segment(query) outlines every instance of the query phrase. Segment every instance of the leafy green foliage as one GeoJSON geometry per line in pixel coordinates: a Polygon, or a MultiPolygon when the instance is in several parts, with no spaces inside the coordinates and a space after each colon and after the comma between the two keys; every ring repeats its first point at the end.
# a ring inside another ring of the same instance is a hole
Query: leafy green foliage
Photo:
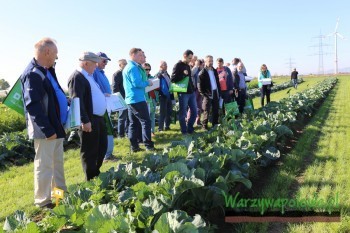
{"type": "MultiPolygon", "coordinates": [[[[208,224],[212,213],[224,213],[224,200],[223,193],[227,193],[240,183],[251,189],[252,184],[249,178],[250,163],[266,166],[272,161],[278,159],[281,155],[276,145],[279,140],[293,135],[291,129],[297,118],[308,117],[315,110],[315,106],[323,99],[336,83],[337,79],[330,79],[321,83],[314,88],[282,100],[278,103],[272,102],[261,109],[252,111],[240,118],[223,120],[221,125],[200,136],[187,137],[182,141],[173,142],[174,148],[166,148],[162,154],[147,155],[141,163],[131,162],[120,164],[94,180],[84,183],[75,190],[71,191],[65,199],[50,214],[37,224],[43,232],[53,232],[60,231],[63,227],[70,227],[81,231],[100,232],[193,232],[210,232],[213,228],[208,224]]],[[[10,216],[8,222],[15,222],[19,228],[26,228],[30,222],[25,218],[10,216]]]]}
{"type": "Polygon", "coordinates": [[[28,139],[27,135],[23,132],[16,132],[14,133],[5,133],[0,136],[0,167],[12,164],[20,165],[29,161],[32,161],[35,155],[35,152],[33,148],[33,142],[28,139]]]}
{"type": "Polygon", "coordinates": [[[25,129],[25,119],[24,117],[13,110],[2,104],[0,104],[0,135],[1,135],[6,132],[7,133],[19,131],[21,131],[25,129]]]}

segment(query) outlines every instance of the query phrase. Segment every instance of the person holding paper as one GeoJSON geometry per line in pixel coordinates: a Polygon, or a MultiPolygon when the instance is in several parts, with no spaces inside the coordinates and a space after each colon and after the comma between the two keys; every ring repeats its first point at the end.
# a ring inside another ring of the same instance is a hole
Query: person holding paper
{"type": "Polygon", "coordinates": [[[160,64],[160,69],[156,76],[160,81],[159,95],[160,111],[158,126],[158,131],[160,132],[164,130],[170,130],[171,117],[172,111],[172,101],[174,100],[174,96],[173,94],[169,92],[170,80],[170,76],[167,71],[167,64],[165,61],[161,61],[160,64]],[[165,124],[165,129],[164,127],[165,124]]]}
{"type": "Polygon", "coordinates": [[[91,52],[84,52],[79,59],[79,66],[70,77],[68,81],[68,85],[69,93],[71,98],[79,97],[80,103],[81,127],[78,132],[81,144],[80,152],[83,169],[85,174],[85,178],[87,181],[92,179],[100,174],[100,167],[102,166],[103,160],[107,150],[107,130],[104,116],[107,110],[107,105],[104,93],[103,93],[93,76],[94,71],[101,59],[95,54],[91,52]]]}
{"type": "Polygon", "coordinates": [[[234,90],[238,106],[239,106],[239,112],[242,114],[244,110],[245,103],[246,97],[246,92],[247,86],[245,80],[245,76],[243,72],[243,63],[239,62],[237,65],[237,69],[235,73],[234,74],[234,90]]]}
{"type": "MultiPolygon", "coordinates": [[[[112,83],[113,89],[113,93],[115,93],[119,92],[124,99],[125,99],[125,91],[123,85],[123,76],[122,72],[126,65],[127,65],[127,61],[124,59],[119,59],[118,62],[119,70],[114,73],[113,76],[113,85],[112,83]]],[[[118,113],[118,127],[117,125],[118,130],[118,134],[119,138],[121,138],[125,137],[125,133],[127,135],[128,128],[129,124],[128,115],[128,109],[124,109],[126,110],[120,110],[118,113]]]]}
{"type": "Polygon", "coordinates": [[[67,118],[67,99],[57,79],[54,67],[58,51],[55,40],[48,38],[43,38],[35,44],[35,56],[20,77],[22,88],[22,92],[28,135],[30,139],[34,139],[35,156],[34,161],[34,204],[39,207],[53,208],[54,206],[51,200],[51,191],[56,187],[65,191],[67,190],[64,174],[63,157],[63,141],[66,135],[63,126],[67,118]]]}
{"type": "MultiPolygon", "coordinates": [[[[99,86],[101,90],[104,94],[107,98],[108,97],[112,94],[110,82],[105,74],[104,70],[109,61],[111,61],[111,60],[106,54],[102,52],[98,52],[97,54],[100,58],[100,62],[98,63],[98,67],[94,70],[93,76],[96,82],[99,86]]],[[[104,161],[109,161],[114,160],[116,159],[114,155],[112,154],[113,152],[114,145],[113,134],[108,134],[107,137],[108,143],[107,147],[107,151],[104,158],[104,161]]],[[[110,113],[108,113],[108,114],[110,118],[110,113]]]]}
{"type": "MultiPolygon", "coordinates": [[[[197,116],[197,110],[196,97],[194,92],[195,88],[194,87],[193,82],[189,81],[187,85],[187,91],[183,93],[178,91],[179,105],[179,120],[181,129],[181,133],[184,135],[194,133],[194,128],[193,126],[197,116]],[[190,118],[186,122],[186,118],[188,107],[191,112],[190,118]]],[[[183,54],[183,59],[175,64],[171,77],[171,82],[174,83],[182,81],[188,77],[190,81],[191,73],[191,69],[189,64],[192,59],[194,53],[190,50],[186,50],[183,54]]]]}
{"type": "Polygon", "coordinates": [[[199,76],[199,83],[198,87],[199,91],[202,96],[203,100],[202,105],[203,116],[202,123],[202,129],[208,130],[208,120],[210,109],[212,112],[212,126],[219,124],[219,101],[221,94],[220,84],[217,71],[213,67],[213,56],[209,55],[205,57],[205,65],[204,69],[200,71],[199,76]]]}
{"type": "Polygon", "coordinates": [[[260,89],[261,95],[261,104],[262,108],[264,105],[264,101],[266,95],[267,103],[267,105],[270,101],[271,85],[272,84],[270,71],[268,70],[266,65],[264,63],[261,67],[260,72],[258,76],[258,85],[260,89]]]}
{"type": "Polygon", "coordinates": [[[133,152],[137,152],[141,150],[139,146],[138,138],[139,130],[141,124],[142,140],[147,150],[151,151],[155,150],[154,145],[151,139],[151,122],[149,113],[148,108],[145,97],[145,87],[153,84],[151,80],[144,80],[145,72],[141,65],[145,62],[146,57],[143,52],[140,48],[132,48],[129,53],[130,59],[123,71],[123,84],[125,91],[125,101],[128,105],[129,129],[129,139],[131,143],[131,149],[133,152]]]}
{"type": "MultiPolygon", "coordinates": [[[[155,114],[157,101],[157,97],[158,93],[157,94],[155,90],[150,91],[145,93],[146,100],[149,106],[151,123],[151,136],[154,137],[155,135],[155,114]]],[[[144,63],[142,66],[144,69],[146,73],[147,79],[151,79],[155,78],[150,74],[151,69],[151,65],[148,63],[144,63]]]]}

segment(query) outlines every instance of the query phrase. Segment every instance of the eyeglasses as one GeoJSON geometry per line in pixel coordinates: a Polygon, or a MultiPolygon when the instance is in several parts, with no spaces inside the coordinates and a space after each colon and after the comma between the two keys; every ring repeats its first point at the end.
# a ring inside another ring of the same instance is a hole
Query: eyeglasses
{"type": "Polygon", "coordinates": [[[151,71],[151,69],[144,69],[147,71],[151,71]]]}

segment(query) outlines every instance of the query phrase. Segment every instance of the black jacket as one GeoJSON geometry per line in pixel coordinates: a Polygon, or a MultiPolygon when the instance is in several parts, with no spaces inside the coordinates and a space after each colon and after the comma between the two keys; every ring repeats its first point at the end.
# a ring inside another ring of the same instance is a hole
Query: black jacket
{"type": "Polygon", "coordinates": [[[113,75],[112,89],[113,93],[115,93],[120,92],[123,98],[125,99],[125,90],[123,86],[123,79],[122,70],[117,70],[113,75]]]}
{"type": "Polygon", "coordinates": [[[291,74],[291,79],[297,79],[298,77],[298,72],[297,71],[293,71],[291,74]]]}
{"type": "Polygon", "coordinates": [[[83,74],[76,70],[73,73],[70,77],[68,81],[68,84],[69,94],[71,98],[78,97],[79,97],[80,101],[80,106],[81,122],[85,124],[91,122],[93,111],[92,97],[91,88],[89,81],[87,80],[83,74]]]}
{"type": "Polygon", "coordinates": [[[182,61],[179,61],[179,62],[175,64],[171,77],[171,82],[175,83],[180,81],[184,79],[187,75],[189,78],[189,82],[187,90],[187,94],[189,94],[193,93],[195,89],[191,80],[191,70],[190,66],[182,61]],[[187,72],[187,74],[185,74],[185,69],[187,72]]]}
{"type": "MultiPolygon", "coordinates": [[[[201,70],[199,74],[199,82],[198,89],[200,94],[207,97],[211,98],[212,96],[212,92],[210,78],[207,68],[205,68],[201,70]]],[[[221,92],[218,75],[217,71],[213,67],[213,71],[214,73],[217,86],[219,97],[221,96],[221,92]]]]}
{"type": "MultiPolygon", "coordinates": [[[[35,59],[32,60],[23,73],[20,78],[22,86],[22,95],[25,107],[25,114],[28,131],[28,135],[30,139],[44,139],[56,134],[58,138],[65,138],[65,132],[60,119],[60,109],[56,93],[50,81],[47,77],[47,70],[41,66],[38,65],[35,59]],[[34,72],[37,68],[38,72],[34,72]]],[[[51,67],[48,70],[56,81],[60,89],[63,91],[57,80],[55,69],[51,67]]]]}

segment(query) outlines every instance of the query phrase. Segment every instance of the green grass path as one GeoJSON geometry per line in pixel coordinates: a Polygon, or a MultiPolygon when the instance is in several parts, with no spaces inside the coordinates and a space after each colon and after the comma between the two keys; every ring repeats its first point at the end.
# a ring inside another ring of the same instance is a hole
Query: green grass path
{"type": "Polygon", "coordinates": [[[342,214],[340,223],[310,223],[288,224],[275,223],[253,224],[241,224],[237,229],[238,232],[289,232],[294,233],[315,232],[350,232],[350,200],[349,196],[350,192],[350,184],[349,180],[350,174],[350,110],[348,102],[350,98],[350,77],[340,77],[338,83],[311,121],[305,128],[295,147],[288,155],[284,155],[284,159],[282,165],[273,167],[273,171],[267,182],[265,187],[260,196],[265,197],[281,198],[285,197],[303,199],[312,199],[316,193],[319,199],[329,200],[338,194],[342,214]]]}

